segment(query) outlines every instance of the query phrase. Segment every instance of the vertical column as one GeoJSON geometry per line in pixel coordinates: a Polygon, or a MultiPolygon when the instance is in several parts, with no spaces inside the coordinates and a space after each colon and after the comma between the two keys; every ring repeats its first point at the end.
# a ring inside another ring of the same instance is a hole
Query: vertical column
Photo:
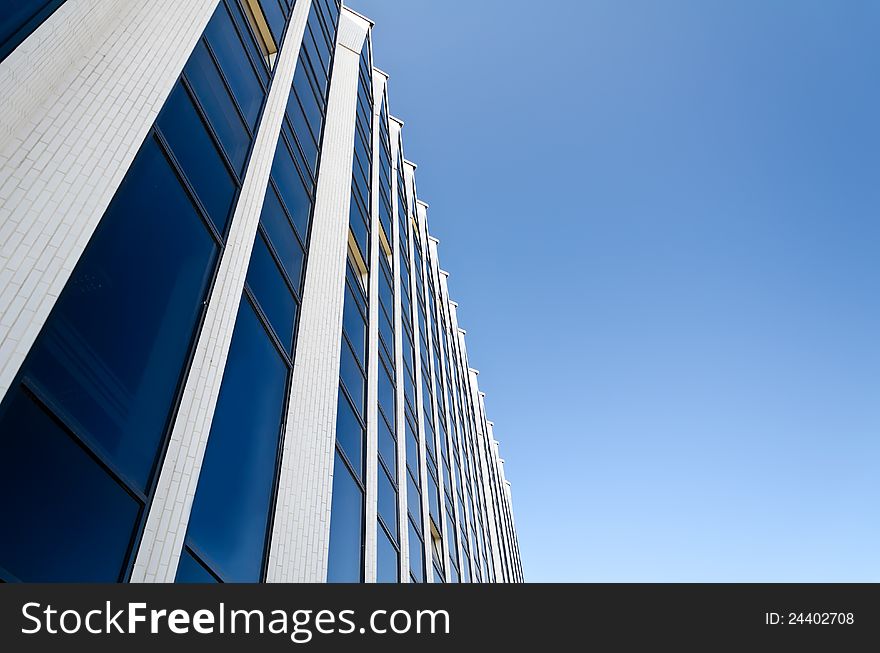
{"type": "Polygon", "coordinates": [[[225,367],[258,224],[310,6],[308,0],[299,0],[294,7],[279,56],[260,125],[257,130],[249,166],[245,176],[198,341],[192,363],[186,380],[180,405],[147,519],[131,578],[132,582],[172,582],[175,577],[225,367]]]}
{"type": "Polygon", "coordinates": [[[320,174],[318,178],[294,367],[267,573],[268,582],[325,582],[327,569],[336,413],[340,365],[340,337],[342,324],[349,208],[360,53],[370,25],[367,20],[344,8],[341,14],[323,137],[320,174]]]}
{"type": "Polygon", "coordinates": [[[400,245],[401,239],[407,236],[401,233],[401,220],[405,224],[409,217],[399,215],[403,198],[398,198],[401,190],[398,180],[403,163],[401,159],[402,153],[399,147],[403,122],[390,116],[389,127],[392,155],[392,247],[395,264],[394,291],[395,366],[398,376],[395,388],[396,398],[396,436],[398,444],[397,455],[398,515],[400,546],[400,560],[399,571],[401,583],[410,583],[409,562],[409,540],[407,492],[405,406],[404,377],[407,373],[403,361],[403,338],[402,291],[399,268],[402,254],[400,245]]]}
{"type": "Polygon", "coordinates": [[[379,213],[380,135],[379,120],[388,77],[383,72],[372,69],[373,108],[371,143],[372,154],[371,179],[371,213],[370,242],[368,324],[367,414],[366,450],[365,549],[365,582],[376,583],[377,569],[378,461],[378,390],[379,356],[379,297],[378,286],[380,277],[379,260],[381,249],[379,234],[380,228],[379,213]]]}
{"type": "Polygon", "coordinates": [[[157,0],[147,3],[108,0],[68,0],[0,65],[0,399],[6,393],[118,187],[219,0],[157,0]]]}

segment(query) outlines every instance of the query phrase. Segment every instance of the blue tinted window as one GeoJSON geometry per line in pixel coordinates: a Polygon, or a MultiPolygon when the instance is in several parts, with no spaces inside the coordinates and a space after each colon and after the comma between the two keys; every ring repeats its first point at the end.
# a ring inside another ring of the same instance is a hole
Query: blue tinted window
{"type": "Polygon", "coordinates": [[[215,261],[216,246],[155,141],[147,139],[66,286],[23,368],[25,376],[36,380],[76,432],[100,448],[114,465],[141,490],[145,489],[163,435],[215,261]]]}
{"type": "Polygon", "coordinates": [[[421,498],[420,493],[411,475],[407,474],[407,500],[409,512],[418,523],[422,523],[421,498]]]}
{"type": "Polygon", "coordinates": [[[305,244],[308,233],[308,224],[311,202],[308,192],[296,170],[295,165],[283,140],[279,140],[272,168],[272,177],[276,183],[282,200],[296,228],[301,239],[305,244]]]}
{"type": "Polygon", "coordinates": [[[415,432],[408,419],[405,420],[406,438],[406,456],[407,464],[414,474],[418,475],[419,471],[419,444],[415,432]]]}
{"type": "Polygon", "coordinates": [[[340,376],[347,391],[354,402],[359,414],[363,414],[363,410],[365,399],[365,382],[363,374],[347,342],[343,338],[341,349],[340,376]]]}
{"type": "Polygon", "coordinates": [[[277,0],[260,0],[260,3],[276,44],[281,44],[286,21],[286,17],[277,0]]]}
{"type": "Polygon", "coordinates": [[[392,536],[396,538],[398,529],[397,508],[397,492],[388,476],[380,464],[378,472],[378,512],[392,536]]]}
{"type": "Polygon", "coordinates": [[[262,235],[257,233],[247,275],[247,282],[259,304],[281,342],[290,352],[296,311],[295,302],[274,259],[271,254],[262,235]]]}
{"type": "Polygon", "coordinates": [[[209,573],[204,566],[193,557],[185,547],[181,555],[176,576],[175,582],[180,583],[217,583],[216,578],[209,573]]]}
{"type": "Polygon", "coordinates": [[[380,525],[378,528],[377,545],[377,582],[382,583],[397,583],[399,580],[399,556],[398,552],[380,525]]]}
{"type": "Polygon", "coordinates": [[[232,205],[235,192],[234,182],[204,124],[198,114],[186,90],[179,82],[174,88],[157,120],[157,125],[169,143],[174,154],[220,233],[224,232],[232,205]]]}
{"type": "Polygon", "coordinates": [[[257,582],[260,576],[272,495],[281,421],[286,387],[287,368],[247,301],[242,300],[239,311],[190,519],[187,537],[219,576],[227,581],[257,582]]]}
{"type": "Polygon", "coordinates": [[[261,217],[261,222],[287,273],[292,285],[298,292],[301,288],[301,282],[304,254],[302,247],[297,240],[292,227],[273,188],[270,186],[267,190],[265,201],[261,217]]]}
{"type": "Polygon", "coordinates": [[[394,395],[395,391],[394,386],[384,365],[380,365],[378,372],[378,394],[379,404],[386,417],[393,422],[394,419],[394,407],[395,409],[394,395]]]}
{"type": "Polygon", "coordinates": [[[328,582],[343,582],[356,583],[362,581],[362,532],[363,496],[359,487],[337,453],[335,459],[332,494],[330,534],[328,565],[328,582]]]}
{"type": "Polygon", "coordinates": [[[423,553],[423,544],[419,534],[411,521],[409,521],[409,555],[410,571],[416,582],[425,582],[425,575],[423,553]]]}
{"type": "Polygon", "coordinates": [[[311,134],[305,116],[297,99],[296,93],[292,90],[286,114],[291,123],[292,128],[304,159],[313,177],[315,175],[318,152],[316,141],[311,134]]]}
{"type": "Polygon", "coordinates": [[[344,331],[357,355],[358,360],[365,366],[366,346],[366,329],[364,318],[358,308],[358,303],[354,296],[354,292],[347,283],[344,303],[343,324],[344,331]]]}
{"type": "Polygon", "coordinates": [[[214,63],[204,43],[200,40],[184,71],[203,107],[213,128],[216,132],[227,155],[238,173],[242,173],[250,144],[250,138],[214,63]]]}
{"type": "Polygon", "coordinates": [[[369,253],[368,244],[369,236],[359,204],[356,198],[356,193],[352,191],[350,201],[350,211],[349,222],[357,244],[363,258],[367,262],[369,253]]]}
{"type": "Polygon", "coordinates": [[[378,448],[384,462],[388,469],[395,475],[397,466],[397,453],[396,442],[385,420],[380,418],[378,421],[378,448]]]}
{"type": "Polygon", "coordinates": [[[118,582],[126,558],[134,528],[139,517],[140,505],[110,476],[43,410],[21,390],[12,389],[0,413],[0,458],[5,462],[0,479],[0,519],[4,534],[0,538],[0,565],[23,582],[118,582]]]}
{"type": "Polygon", "coordinates": [[[255,128],[264,96],[264,92],[234,27],[230,15],[222,2],[205,30],[206,37],[220,64],[221,68],[230,84],[233,93],[250,127],[255,128]]]}
{"type": "Polygon", "coordinates": [[[363,459],[364,431],[354,411],[344,394],[340,391],[338,397],[336,428],[336,434],[337,442],[344,452],[352,467],[360,477],[363,473],[363,459]]]}
{"type": "Polygon", "coordinates": [[[230,10],[247,49],[251,56],[251,60],[255,63],[259,77],[266,83],[269,81],[269,74],[267,68],[267,62],[265,56],[261,37],[259,40],[260,45],[249,20],[242,14],[240,2],[231,2],[226,5],[230,10]]]}

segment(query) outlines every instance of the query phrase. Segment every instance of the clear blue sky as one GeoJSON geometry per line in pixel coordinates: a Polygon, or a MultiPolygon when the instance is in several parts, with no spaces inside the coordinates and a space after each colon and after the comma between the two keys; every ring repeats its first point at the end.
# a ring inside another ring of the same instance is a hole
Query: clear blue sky
{"type": "Polygon", "coordinates": [[[880,581],[880,41],[880,4],[874,1],[692,0],[599,0],[528,2],[513,0],[350,0],[350,6],[374,19],[374,62],[389,74],[392,113],[404,120],[405,155],[419,164],[417,180],[459,310],[511,483],[527,581],[880,581]]]}

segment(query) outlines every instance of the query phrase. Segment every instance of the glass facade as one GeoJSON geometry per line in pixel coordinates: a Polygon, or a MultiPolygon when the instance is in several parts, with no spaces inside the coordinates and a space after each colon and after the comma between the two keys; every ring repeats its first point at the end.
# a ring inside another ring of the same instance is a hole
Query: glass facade
{"type": "MultiPolygon", "coordinates": [[[[164,499],[158,478],[193,476],[180,528],[151,552],[174,547],[167,579],[182,583],[270,581],[279,510],[301,508],[281,502],[286,445],[315,435],[295,430],[294,396],[322,378],[293,383],[309,332],[303,313],[334,301],[343,318],[328,333],[338,345],[339,372],[326,375],[327,402],[335,401],[322,477],[325,580],[332,582],[499,582],[523,579],[506,481],[437,258],[437,244],[428,234],[426,206],[417,200],[414,166],[404,160],[400,123],[392,118],[384,76],[373,69],[370,26],[335,0],[220,0],[165,98],[164,103],[100,220],[0,403],[0,454],[9,464],[0,479],[0,524],[15,537],[0,537],[0,582],[135,581],[157,507],[164,499]],[[190,390],[209,387],[199,363],[213,300],[223,296],[224,360],[212,359],[211,402],[197,415],[183,411],[190,390]],[[336,42],[342,18],[363,25],[363,44],[345,52],[352,66],[340,80],[334,62],[348,46],[336,42]],[[325,137],[344,129],[354,134],[341,171],[323,165],[325,137]],[[202,419],[202,453],[173,454],[180,424],[202,419]],[[345,275],[335,296],[308,296],[306,282],[332,268],[345,275]],[[329,252],[313,232],[336,218],[347,231],[345,252],[329,252]],[[349,84],[355,111],[328,111],[335,84],[349,84]],[[331,203],[319,191],[319,180],[345,175],[331,203]],[[243,188],[264,194],[260,212],[238,201],[243,188]],[[236,255],[237,286],[218,273],[236,255]],[[257,136],[280,119],[270,139],[257,136]],[[278,112],[264,111],[270,93],[278,112]],[[245,241],[243,211],[251,211],[245,241]],[[338,208],[348,206],[347,226],[338,208]]],[[[64,2],[16,2],[0,17],[0,62],[64,2]]],[[[321,350],[336,361],[336,345],[321,350]]]]}

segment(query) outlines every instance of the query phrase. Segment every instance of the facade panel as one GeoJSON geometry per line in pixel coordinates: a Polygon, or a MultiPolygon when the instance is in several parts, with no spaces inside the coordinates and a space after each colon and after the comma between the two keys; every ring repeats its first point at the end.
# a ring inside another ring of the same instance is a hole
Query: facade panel
{"type": "Polygon", "coordinates": [[[522,582],[509,485],[473,371],[423,201],[417,196],[416,166],[403,157],[403,123],[390,114],[389,78],[372,63],[372,22],[333,0],[228,0],[154,4],[153,10],[126,3],[26,2],[0,22],[0,86],[11,91],[0,102],[0,297],[0,449],[16,465],[0,482],[0,518],[17,536],[0,539],[0,581],[256,582],[522,582]],[[103,61],[104,32],[81,29],[85,19],[106,29],[135,30],[130,66],[103,61]],[[67,35],[55,48],[76,63],[47,62],[33,53],[48,35],[67,35]],[[96,111],[114,128],[95,144],[83,145],[96,111]],[[100,78],[83,83],[77,66],[92,59],[100,78]]]}

